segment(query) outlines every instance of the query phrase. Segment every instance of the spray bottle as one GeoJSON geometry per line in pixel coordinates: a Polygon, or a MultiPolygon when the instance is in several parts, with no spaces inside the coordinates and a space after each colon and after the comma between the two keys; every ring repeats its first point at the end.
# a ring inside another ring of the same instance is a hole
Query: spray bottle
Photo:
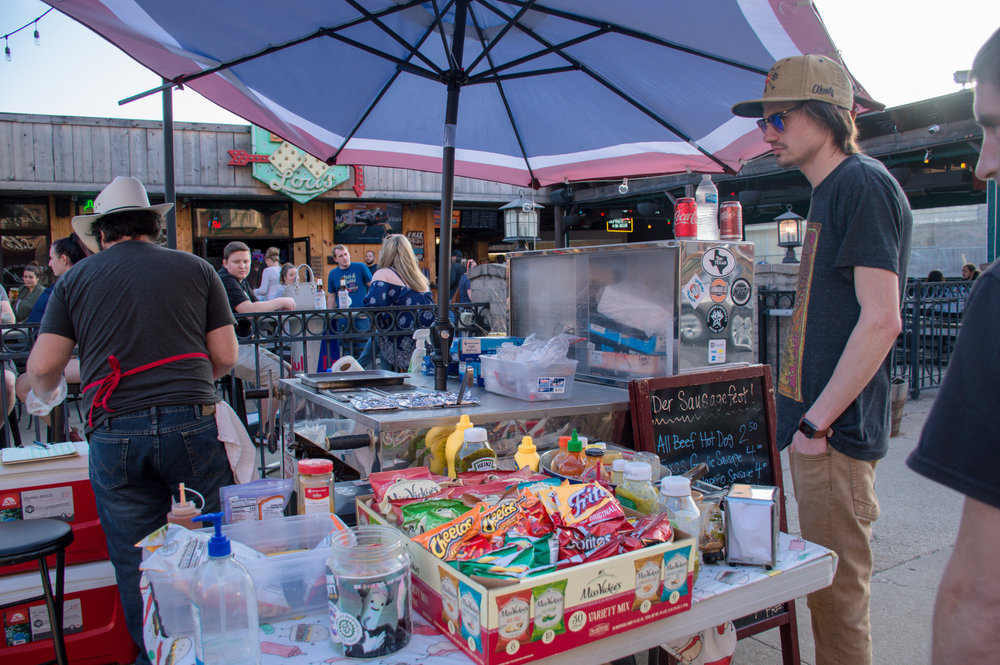
{"type": "Polygon", "coordinates": [[[209,522],[214,525],[215,533],[208,542],[208,559],[196,569],[192,593],[192,602],[195,631],[194,641],[196,662],[200,665],[259,665],[260,653],[258,610],[254,583],[247,569],[233,558],[230,541],[221,531],[223,512],[205,514],[196,519],[200,522],[209,522]]]}
{"type": "Polygon", "coordinates": [[[191,489],[186,489],[184,483],[179,483],[179,501],[172,501],[171,509],[166,518],[168,523],[177,524],[191,530],[198,529],[201,525],[194,521],[200,516],[205,504],[204,497],[198,491],[191,489]],[[191,493],[196,495],[201,501],[201,505],[197,507],[193,501],[187,501],[186,493],[191,493]]]}
{"type": "Polygon", "coordinates": [[[427,328],[420,328],[415,330],[412,336],[415,343],[415,347],[409,362],[408,373],[412,375],[420,375],[422,372],[422,368],[426,354],[426,347],[430,339],[430,330],[427,328]]]}

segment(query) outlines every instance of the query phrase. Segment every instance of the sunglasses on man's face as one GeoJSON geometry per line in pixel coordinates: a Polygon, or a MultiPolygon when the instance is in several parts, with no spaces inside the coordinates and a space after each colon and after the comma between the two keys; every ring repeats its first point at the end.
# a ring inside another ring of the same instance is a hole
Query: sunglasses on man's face
{"type": "Polygon", "coordinates": [[[785,129],[783,118],[789,113],[799,108],[802,104],[800,103],[790,108],[780,112],[769,115],[762,119],[758,119],[756,122],[762,133],[766,133],[768,125],[772,126],[777,132],[782,133],[785,129]]]}

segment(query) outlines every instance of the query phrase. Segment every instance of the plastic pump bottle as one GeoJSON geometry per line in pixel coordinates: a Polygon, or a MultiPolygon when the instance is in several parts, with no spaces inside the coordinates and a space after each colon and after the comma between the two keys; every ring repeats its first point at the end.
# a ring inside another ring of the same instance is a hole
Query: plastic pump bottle
{"type": "Polygon", "coordinates": [[[179,483],[179,501],[172,501],[171,509],[166,518],[168,523],[177,524],[191,530],[200,528],[201,524],[194,522],[201,514],[201,510],[204,506],[204,497],[198,492],[192,489],[186,489],[184,483],[179,483]],[[201,501],[201,506],[196,506],[194,502],[187,500],[187,493],[195,494],[201,501]]]}
{"type": "Polygon", "coordinates": [[[213,523],[215,531],[208,544],[208,559],[196,569],[192,593],[192,602],[195,631],[194,643],[196,663],[200,665],[259,665],[260,659],[258,608],[253,580],[245,567],[233,558],[229,539],[221,531],[223,513],[209,513],[199,517],[197,521],[213,523]]]}
{"type": "Polygon", "coordinates": [[[454,432],[448,436],[445,446],[445,456],[447,461],[448,475],[452,478],[457,478],[456,467],[455,465],[456,455],[464,442],[464,432],[467,428],[472,427],[472,423],[467,414],[462,414],[454,432]]]}
{"type": "Polygon", "coordinates": [[[531,436],[524,436],[522,439],[517,451],[513,457],[518,470],[526,467],[535,472],[539,471],[539,466],[540,458],[531,436]]]}

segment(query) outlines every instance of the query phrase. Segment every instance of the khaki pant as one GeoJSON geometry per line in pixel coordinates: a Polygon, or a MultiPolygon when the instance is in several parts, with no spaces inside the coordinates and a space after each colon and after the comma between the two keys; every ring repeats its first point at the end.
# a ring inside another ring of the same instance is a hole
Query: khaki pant
{"type": "Polygon", "coordinates": [[[872,563],[872,554],[870,545],[871,525],[879,516],[879,505],[874,489],[876,462],[856,460],[828,447],[827,452],[819,455],[803,455],[790,451],[790,461],[802,537],[835,551],[839,558],[833,585],[808,595],[808,606],[811,612],[817,665],[870,665],[872,661],[872,647],[869,609],[872,563]]]}

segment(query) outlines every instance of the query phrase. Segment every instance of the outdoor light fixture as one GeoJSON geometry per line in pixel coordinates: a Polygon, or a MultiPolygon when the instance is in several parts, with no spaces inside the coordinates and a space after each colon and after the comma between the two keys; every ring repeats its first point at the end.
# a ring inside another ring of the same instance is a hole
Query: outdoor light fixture
{"type": "Polygon", "coordinates": [[[624,195],[628,193],[629,189],[628,182],[628,178],[623,178],[622,183],[618,186],[618,191],[620,195],[624,195]]]}
{"type": "Polygon", "coordinates": [[[519,198],[501,207],[499,210],[503,211],[505,234],[504,242],[514,243],[520,248],[526,249],[528,239],[533,241],[538,237],[539,221],[539,210],[544,207],[539,204],[535,203],[533,199],[526,199],[523,190],[519,198]]]}
{"type": "Polygon", "coordinates": [[[805,219],[793,212],[791,204],[786,204],[786,212],[775,218],[777,223],[778,237],[778,245],[786,248],[786,254],[781,263],[798,263],[799,261],[795,253],[795,248],[802,245],[801,236],[801,223],[805,219]]]}
{"type": "Polygon", "coordinates": [[[7,62],[12,62],[12,57],[11,52],[7,38],[5,36],[5,46],[4,50],[5,54],[5,58],[7,62]]]}
{"type": "Polygon", "coordinates": [[[40,46],[40,36],[39,32],[37,28],[37,19],[34,24],[34,31],[33,35],[34,39],[34,43],[36,46],[40,46]]]}

